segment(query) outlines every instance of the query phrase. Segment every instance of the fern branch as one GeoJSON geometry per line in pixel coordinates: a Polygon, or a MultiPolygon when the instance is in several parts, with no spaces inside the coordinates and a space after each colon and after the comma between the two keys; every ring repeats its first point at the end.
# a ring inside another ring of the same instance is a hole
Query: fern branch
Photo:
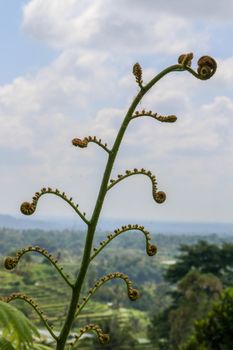
{"type": "Polygon", "coordinates": [[[125,281],[127,287],[129,299],[133,301],[139,298],[139,294],[138,290],[132,287],[132,282],[131,282],[126,274],[119,272],[114,272],[116,273],[111,273],[106,275],[101,278],[95,283],[94,287],[90,289],[88,294],[86,298],[83,298],[83,300],[82,304],[78,305],[77,306],[78,311],[76,313],[75,317],[77,317],[80,313],[89,300],[103,284],[113,279],[121,279],[125,281]]]}
{"type": "Polygon", "coordinates": [[[94,248],[94,252],[92,256],[90,257],[90,261],[94,259],[113,239],[118,236],[128,231],[135,230],[141,231],[144,235],[146,240],[146,250],[148,255],[151,256],[155,255],[157,251],[157,247],[154,245],[150,244],[151,237],[150,233],[146,230],[145,230],[144,226],[140,226],[136,224],[134,225],[130,225],[130,224],[126,226],[122,226],[121,228],[115,230],[114,233],[108,235],[106,240],[100,242],[100,247],[98,248],[94,248]]]}
{"type": "Polygon", "coordinates": [[[35,252],[40,254],[50,261],[50,263],[54,266],[61,276],[70,287],[73,288],[73,284],[70,282],[69,277],[68,275],[64,274],[63,269],[63,267],[58,265],[57,263],[57,259],[50,254],[47,250],[42,248],[38,246],[32,247],[34,246],[31,246],[27,247],[17,251],[15,257],[7,257],[4,262],[4,265],[6,269],[11,270],[15,268],[23,255],[29,252],[35,252]]]}
{"type": "Polygon", "coordinates": [[[7,339],[3,338],[0,336],[0,349],[3,350],[16,350],[15,347],[12,346],[11,341],[10,343],[7,339]]]}
{"type": "Polygon", "coordinates": [[[153,175],[152,175],[151,171],[146,171],[146,170],[142,168],[141,170],[135,169],[132,171],[127,169],[124,175],[118,175],[118,179],[115,180],[113,179],[110,180],[110,185],[108,185],[107,190],[108,191],[109,190],[118,183],[128,177],[134,175],[138,175],[140,174],[145,175],[149,177],[152,183],[152,194],[155,201],[160,204],[164,202],[166,200],[166,196],[165,192],[161,191],[157,191],[157,184],[156,177],[153,175]]]}
{"type": "Polygon", "coordinates": [[[147,111],[143,110],[141,111],[136,111],[133,116],[132,114],[131,120],[140,117],[147,116],[157,120],[157,121],[162,122],[172,123],[176,121],[177,119],[178,118],[174,115],[170,115],[166,116],[159,115],[156,113],[151,112],[153,111],[147,111]]]}
{"type": "Polygon", "coordinates": [[[208,56],[203,56],[199,59],[197,63],[198,65],[197,72],[194,71],[191,67],[191,63],[193,58],[193,54],[191,53],[187,53],[189,54],[184,54],[179,56],[178,61],[182,67],[190,73],[197,78],[201,80],[206,80],[211,78],[215,73],[217,68],[217,64],[215,60],[212,57],[208,56]]]}
{"type": "Polygon", "coordinates": [[[143,84],[142,75],[142,69],[139,63],[135,63],[133,67],[133,71],[132,71],[134,76],[135,76],[136,81],[140,88],[143,89],[143,85],[141,84],[143,84]]]}
{"type": "Polygon", "coordinates": [[[91,331],[95,332],[101,344],[105,344],[108,343],[110,338],[109,335],[104,333],[102,329],[98,325],[94,324],[90,324],[86,326],[82,328],[81,327],[79,334],[75,336],[75,341],[74,341],[70,343],[69,344],[71,350],[73,348],[84,333],[91,331]]]}
{"type": "Polygon", "coordinates": [[[35,311],[39,316],[44,325],[54,339],[57,340],[58,338],[53,331],[51,325],[49,325],[48,320],[47,318],[43,316],[43,311],[41,311],[37,304],[33,299],[22,293],[13,293],[9,296],[4,298],[4,301],[7,303],[17,299],[22,300],[29,304],[35,311]]]}
{"type": "MultiPolygon", "coordinates": [[[[16,350],[20,348],[26,350],[26,348],[31,350],[34,336],[39,337],[39,333],[37,329],[25,315],[19,310],[15,307],[5,302],[5,297],[0,297],[0,324],[1,336],[7,339],[16,350]]],[[[1,342],[2,338],[0,336],[0,349],[3,350],[3,349],[7,350],[9,347],[4,348],[4,343],[1,342]]],[[[7,342],[5,346],[8,346],[7,342]]]]}
{"type": "Polygon", "coordinates": [[[72,141],[72,144],[77,147],[81,148],[85,148],[87,147],[89,142],[92,142],[96,144],[102,148],[108,153],[110,153],[110,151],[107,146],[107,143],[102,143],[102,141],[101,139],[97,139],[96,136],[89,136],[87,137],[86,137],[82,140],[78,138],[74,138],[72,141]]]}
{"type": "Polygon", "coordinates": [[[84,212],[82,213],[78,208],[78,204],[75,204],[72,199],[72,197],[68,198],[64,191],[61,193],[58,189],[54,190],[49,187],[47,188],[43,188],[38,192],[36,192],[33,198],[31,203],[27,202],[22,203],[21,207],[20,208],[21,212],[25,215],[32,215],[35,211],[37,206],[38,200],[39,202],[40,197],[46,194],[52,194],[61,198],[71,206],[84,222],[88,225],[89,225],[89,220],[87,220],[85,216],[87,214],[84,212]]]}

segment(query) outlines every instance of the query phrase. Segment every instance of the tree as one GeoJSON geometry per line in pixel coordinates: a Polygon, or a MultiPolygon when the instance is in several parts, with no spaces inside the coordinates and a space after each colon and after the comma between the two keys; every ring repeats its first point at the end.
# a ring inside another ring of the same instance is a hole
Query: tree
{"type": "Polygon", "coordinates": [[[36,328],[19,310],[12,306],[0,300],[0,328],[2,332],[0,339],[0,349],[5,350],[47,350],[45,349],[51,350],[50,348],[34,343],[34,337],[39,338],[40,336],[36,328]]]}
{"type": "Polygon", "coordinates": [[[171,283],[176,283],[182,278],[193,268],[197,269],[203,273],[211,273],[215,275],[224,280],[226,274],[230,274],[233,267],[233,244],[229,243],[225,243],[220,247],[214,244],[211,244],[205,241],[200,241],[194,245],[181,245],[180,249],[181,253],[178,257],[178,259],[176,263],[168,268],[165,274],[165,279],[171,283]]]}
{"type": "Polygon", "coordinates": [[[210,309],[212,304],[212,301],[218,298],[222,290],[222,285],[219,279],[212,274],[202,274],[197,270],[192,270],[177,284],[177,288],[172,292],[173,300],[171,306],[158,315],[153,316],[151,322],[148,333],[149,337],[154,345],[156,345],[160,350],[169,349],[173,349],[171,350],[179,349],[182,344],[186,342],[188,338],[194,329],[194,322],[198,319],[202,318],[210,309]]]}
{"type": "Polygon", "coordinates": [[[233,344],[233,288],[227,288],[222,294],[219,301],[214,303],[212,309],[209,313],[207,317],[203,319],[196,322],[195,327],[194,335],[190,338],[188,342],[181,350],[232,350],[233,344]]]}

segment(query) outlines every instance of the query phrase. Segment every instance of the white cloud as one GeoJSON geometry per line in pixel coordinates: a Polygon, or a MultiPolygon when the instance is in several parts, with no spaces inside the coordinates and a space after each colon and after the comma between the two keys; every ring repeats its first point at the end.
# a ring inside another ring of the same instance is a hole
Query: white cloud
{"type": "Polygon", "coordinates": [[[221,83],[221,87],[232,87],[233,75],[233,57],[228,57],[230,58],[223,59],[219,59],[218,62],[218,70],[216,76],[216,82],[219,87],[221,83]]]}
{"type": "Polygon", "coordinates": [[[194,18],[198,20],[203,18],[206,20],[210,19],[227,21],[225,20],[232,20],[233,16],[233,4],[231,0],[223,0],[220,2],[209,0],[204,1],[200,0],[192,1],[188,2],[184,0],[172,1],[174,0],[165,0],[167,1],[159,0],[155,1],[151,0],[143,0],[145,1],[137,0],[125,0],[127,1],[122,1],[132,8],[135,7],[139,7],[143,11],[149,11],[147,12],[156,11],[160,11],[166,13],[177,14],[185,17],[194,18]]]}
{"type": "Polygon", "coordinates": [[[146,53],[159,52],[164,54],[171,53],[179,53],[183,51],[190,51],[190,47],[203,48],[207,46],[208,34],[195,32],[193,26],[190,21],[179,15],[160,13],[153,7],[150,12],[147,6],[142,6],[137,3],[120,1],[116,2],[109,0],[97,0],[93,1],[85,0],[81,1],[69,0],[70,1],[61,0],[58,5],[57,0],[31,0],[24,8],[24,19],[23,24],[26,31],[35,38],[49,43],[49,44],[63,49],[69,47],[89,48],[108,52],[113,51],[122,54],[136,52],[146,53]]]}
{"type": "Polygon", "coordinates": [[[60,44],[65,42],[69,45],[75,43],[81,42],[88,40],[91,35],[98,31],[97,14],[102,1],[95,1],[90,7],[90,1],[76,1],[72,0],[50,1],[36,0],[38,1],[30,1],[24,8],[24,23],[23,21],[24,28],[29,29],[29,32],[37,38],[41,40],[50,42],[56,46],[60,46],[60,44]]]}
{"type": "MultiPolygon", "coordinates": [[[[110,145],[132,98],[138,90],[131,72],[133,61],[145,56],[144,80],[148,81],[154,74],[160,62],[146,59],[159,52],[161,62],[166,54],[172,64],[171,55],[177,55],[193,47],[196,51],[207,50],[209,33],[196,30],[195,15],[191,14],[194,5],[186,2],[186,11],[189,7],[192,20],[183,16],[184,9],[174,14],[164,14],[165,4],[153,2],[98,0],[94,1],[60,0],[31,0],[24,7],[23,27],[29,35],[59,49],[57,58],[46,67],[42,68],[35,74],[19,77],[6,86],[0,86],[0,146],[10,154],[11,167],[3,173],[2,187],[6,188],[11,186],[12,190],[7,202],[8,211],[15,210],[19,199],[29,199],[31,194],[41,186],[48,185],[60,187],[78,198],[84,209],[91,211],[101,178],[106,156],[92,144],[85,150],[73,149],[70,142],[73,137],[82,137],[95,134],[110,145]],[[25,158],[18,157],[21,152],[25,158]]],[[[221,209],[218,205],[211,213],[207,207],[211,202],[207,200],[223,173],[232,174],[229,154],[233,147],[231,125],[233,110],[232,98],[219,93],[219,86],[229,89],[232,78],[231,70],[232,58],[220,63],[219,73],[211,81],[201,82],[186,73],[175,73],[167,76],[149,93],[139,106],[162,114],[177,114],[178,120],[175,125],[161,124],[150,119],[136,120],[129,127],[113,170],[115,174],[127,168],[148,167],[155,171],[161,188],[170,191],[170,199],[165,209],[156,207],[161,218],[182,218],[179,208],[188,217],[204,218],[206,204],[206,216],[220,212],[217,218],[221,219],[221,209]],[[197,188],[208,188],[199,210],[197,188]],[[188,209],[189,197],[195,198],[188,209]],[[216,165],[216,160],[222,164],[220,170],[216,165]],[[185,190],[180,197],[182,183],[185,190]],[[210,178],[209,170],[215,175],[210,178]],[[179,205],[172,199],[178,198],[179,205]],[[193,215],[194,207],[198,214],[193,215]]],[[[154,215],[152,200],[146,200],[145,195],[150,196],[150,186],[143,181],[133,180],[132,185],[123,187],[123,195],[132,201],[137,190],[140,204],[122,206],[118,194],[112,194],[105,210],[105,215],[112,216],[117,205],[121,216],[144,216],[149,218],[154,215]]],[[[64,209],[48,199],[40,208],[40,213],[62,214],[64,209]]],[[[211,5],[208,1],[202,4],[206,9],[211,5]]],[[[223,219],[231,218],[228,212],[223,219]]],[[[175,7],[180,8],[182,1],[175,7]]]]}

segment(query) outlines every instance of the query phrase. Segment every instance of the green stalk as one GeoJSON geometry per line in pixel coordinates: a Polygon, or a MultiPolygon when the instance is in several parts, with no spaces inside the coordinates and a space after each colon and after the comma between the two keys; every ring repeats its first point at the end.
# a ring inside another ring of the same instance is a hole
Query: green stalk
{"type": "Polygon", "coordinates": [[[89,266],[94,235],[107,190],[108,185],[114,163],[122,140],[125,132],[133,114],[137,106],[145,94],[152,88],[154,84],[171,71],[182,71],[186,69],[180,64],[176,64],[167,68],[154,77],[148,84],[141,88],[141,89],[133,101],[126,114],[118,133],[111,151],[109,152],[108,159],[96,203],[91,220],[88,224],[88,228],[83,256],[80,270],[74,286],[71,300],[67,317],[57,342],[57,346],[56,350],[64,350],[67,338],[70,332],[74,320],[78,302],[83,283],[89,266]]]}

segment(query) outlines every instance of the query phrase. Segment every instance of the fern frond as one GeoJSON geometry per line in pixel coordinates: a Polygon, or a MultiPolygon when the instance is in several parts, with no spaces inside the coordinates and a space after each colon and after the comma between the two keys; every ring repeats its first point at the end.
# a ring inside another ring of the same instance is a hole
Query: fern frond
{"type": "Polygon", "coordinates": [[[112,179],[110,180],[110,184],[108,185],[107,190],[109,190],[118,183],[128,177],[135,175],[144,175],[150,178],[152,185],[152,194],[155,201],[160,204],[164,202],[166,200],[166,196],[165,192],[161,191],[157,191],[157,184],[156,177],[150,172],[152,171],[147,171],[144,169],[143,168],[139,170],[135,168],[134,170],[126,170],[124,175],[119,174],[117,179],[112,179]]]}
{"type": "Polygon", "coordinates": [[[174,123],[177,119],[178,118],[174,115],[170,115],[164,116],[156,114],[158,113],[154,113],[151,111],[147,111],[143,110],[141,111],[136,111],[134,115],[131,118],[131,120],[136,118],[141,117],[147,116],[157,120],[157,121],[161,122],[170,123],[174,123]]]}
{"type": "Polygon", "coordinates": [[[83,140],[78,138],[74,138],[72,141],[73,146],[81,148],[85,148],[87,147],[89,142],[92,142],[96,144],[106,151],[108,153],[110,153],[110,151],[107,146],[107,143],[103,143],[101,139],[97,139],[97,137],[95,136],[87,136],[89,137],[85,137],[83,140]]]}
{"type": "Polygon", "coordinates": [[[100,243],[100,247],[98,248],[94,248],[94,252],[90,258],[90,261],[94,259],[113,239],[123,233],[130,231],[137,230],[135,231],[140,231],[144,234],[146,241],[146,250],[148,255],[151,256],[155,255],[157,252],[157,248],[154,244],[150,244],[151,236],[149,232],[150,231],[145,230],[144,226],[142,226],[135,224],[134,225],[128,224],[130,225],[122,226],[122,227],[115,230],[114,229],[114,233],[109,234],[105,240],[101,242],[100,243]]]}
{"type": "MultiPolygon", "coordinates": [[[[13,348],[18,349],[22,346],[28,346],[28,350],[32,346],[33,340],[33,336],[40,336],[38,331],[34,325],[25,317],[23,313],[16,308],[9,304],[2,301],[0,301],[0,327],[2,330],[2,338],[7,340],[11,344],[13,348]]],[[[7,344],[6,340],[5,345],[7,349],[11,350],[7,344]]],[[[3,340],[2,340],[3,344],[4,344],[3,340]]]]}
{"type": "Polygon", "coordinates": [[[46,194],[52,194],[61,198],[71,206],[80,217],[86,224],[89,224],[89,222],[86,218],[86,213],[84,212],[82,213],[78,208],[79,205],[74,203],[72,197],[68,197],[65,192],[61,192],[61,191],[57,189],[53,190],[53,189],[49,187],[47,188],[42,188],[40,191],[36,192],[32,199],[32,202],[23,202],[21,205],[20,209],[23,215],[32,215],[35,211],[37,206],[38,200],[39,202],[40,197],[46,194]]]}
{"type": "Polygon", "coordinates": [[[95,283],[94,287],[90,289],[88,294],[86,298],[83,298],[83,300],[82,304],[78,305],[77,308],[78,309],[75,316],[77,317],[89,300],[103,284],[113,279],[120,279],[124,281],[127,287],[128,295],[129,299],[133,301],[135,301],[139,296],[139,291],[135,288],[132,287],[132,281],[130,281],[127,275],[123,273],[119,272],[113,272],[115,273],[110,273],[106,275],[101,278],[95,283]]]}
{"type": "Polygon", "coordinates": [[[40,309],[38,305],[33,299],[26,295],[22,293],[13,293],[4,299],[8,303],[14,300],[18,300],[16,299],[22,300],[29,304],[35,311],[38,315],[46,328],[54,339],[57,339],[57,337],[53,331],[53,329],[52,331],[53,326],[49,324],[48,319],[45,315],[44,317],[44,312],[40,309]]]}
{"type": "Polygon", "coordinates": [[[110,338],[108,334],[105,334],[101,328],[98,325],[94,324],[88,324],[88,325],[80,329],[80,330],[79,334],[75,336],[75,341],[69,344],[69,349],[73,348],[84,333],[92,331],[92,332],[96,333],[97,337],[98,337],[99,341],[101,344],[105,344],[108,343],[110,338]]]}
{"type": "Polygon", "coordinates": [[[3,350],[16,350],[9,341],[4,338],[0,337],[0,349],[3,350]]]}
{"type": "Polygon", "coordinates": [[[23,255],[30,252],[35,252],[40,254],[50,261],[50,262],[56,269],[62,277],[70,287],[74,287],[73,286],[69,279],[69,276],[63,272],[63,267],[58,265],[57,262],[58,262],[56,258],[51,255],[47,250],[38,246],[28,246],[28,247],[18,250],[15,257],[7,256],[4,262],[4,265],[7,270],[11,270],[15,268],[23,255]]]}

